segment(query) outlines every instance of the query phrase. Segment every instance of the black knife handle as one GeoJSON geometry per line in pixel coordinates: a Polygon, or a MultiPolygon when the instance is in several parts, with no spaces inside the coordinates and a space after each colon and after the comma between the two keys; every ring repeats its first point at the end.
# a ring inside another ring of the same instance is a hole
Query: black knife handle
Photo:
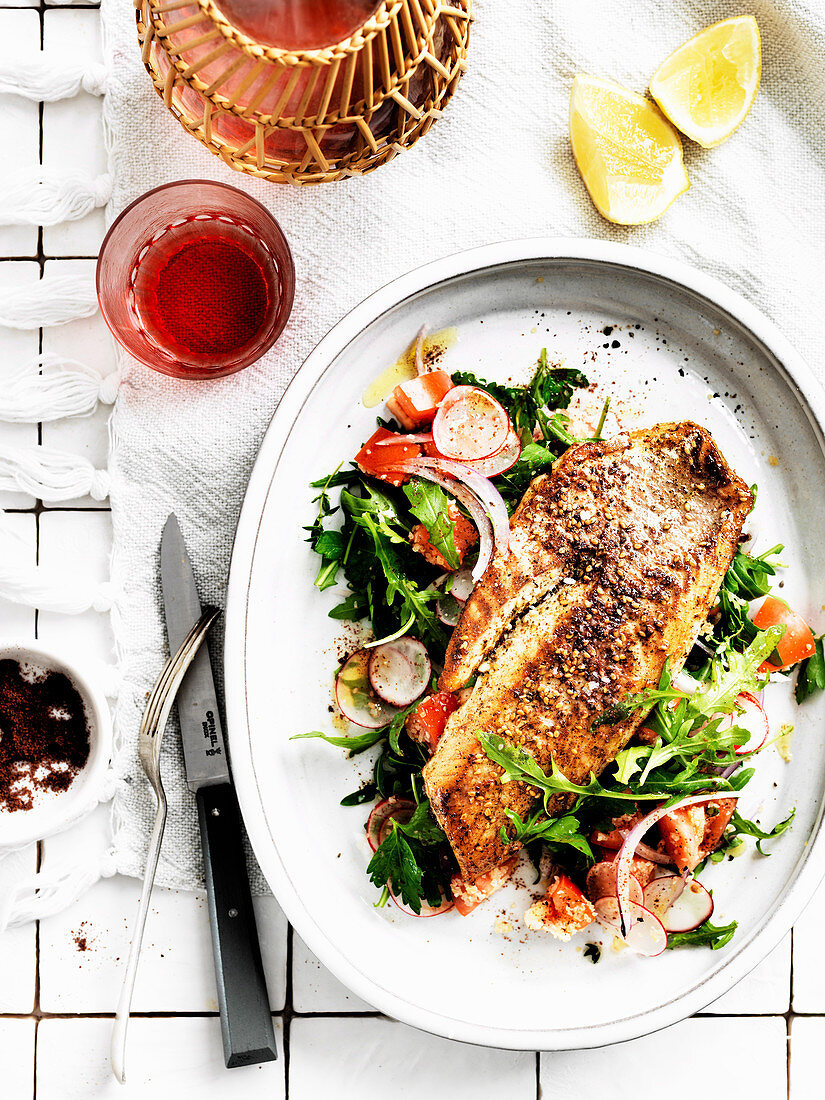
{"type": "Polygon", "coordinates": [[[228,1069],[277,1059],[276,1043],[264,975],[256,924],[247,874],[238,804],[231,783],[200,788],[196,796],[199,816],[225,1060],[228,1069]]]}

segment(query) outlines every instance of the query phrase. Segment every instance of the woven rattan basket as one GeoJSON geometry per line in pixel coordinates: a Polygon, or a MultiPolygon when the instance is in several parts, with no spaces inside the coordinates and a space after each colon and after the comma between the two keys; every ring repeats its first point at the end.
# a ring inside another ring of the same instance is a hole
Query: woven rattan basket
{"type": "Polygon", "coordinates": [[[162,100],[184,128],[231,167],[273,181],[299,185],[332,181],[371,171],[414,143],[441,114],[463,72],[471,20],[471,0],[385,0],[363,25],[341,43],[317,49],[291,50],[256,42],[227,20],[211,0],[136,0],[137,25],[144,63],[162,100]]]}

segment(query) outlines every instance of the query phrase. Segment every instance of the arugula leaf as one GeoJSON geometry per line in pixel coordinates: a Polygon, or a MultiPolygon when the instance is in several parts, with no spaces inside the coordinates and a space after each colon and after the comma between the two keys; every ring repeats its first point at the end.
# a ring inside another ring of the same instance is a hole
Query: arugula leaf
{"type": "Polygon", "coordinates": [[[344,600],[329,611],[328,617],[339,620],[352,621],[360,621],[369,613],[369,604],[361,593],[351,592],[344,600]]]}
{"type": "Polygon", "coordinates": [[[782,626],[772,626],[756,635],[743,652],[728,648],[723,661],[714,661],[711,668],[711,677],[692,695],[691,704],[696,710],[708,717],[715,713],[730,713],[734,708],[737,696],[742,692],[757,689],[762,685],[757,672],[763,663],[774,651],[784,635],[786,628],[782,626]]]}
{"type": "Polygon", "coordinates": [[[421,701],[420,698],[415,700],[405,708],[394,715],[386,730],[389,744],[392,750],[396,753],[400,753],[399,740],[400,734],[404,730],[407,717],[415,710],[421,701]]]}
{"type": "Polygon", "coordinates": [[[539,810],[525,821],[515,811],[509,810],[505,811],[513,826],[512,836],[508,835],[508,829],[503,825],[501,829],[501,838],[503,843],[507,844],[514,840],[526,845],[538,840],[549,845],[569,845],[585,856],[588,861],[595,862],[593,852],[577,818],[572,815],[549,819],[539,810]]]}
{"type": "Polygon", "coordinates": [[[320,739],[333,746],[347,749],[350,757],[366,750],[386,738],[389,726],[369,731],[359,735],[337,737],[327,735],[320,731],[313,731],[292,736],[289,740],[302,739],[320,739]]]}
{"type": "Polygon", "coordinates": [[[801,703],[808,698],[820,691],[825,690],[825,656],[823,652],[823,640],[821,636],[816,641],[816,646],[814,654],[802,661],[800,665],[795,690],[795,696],[797,703],[801,703]]]}
{"type": "Polygon", "coordinates": [[[400,522],[397,507],[389,496],[372,485],[365,483],[366,496],[356,496],[347,490],[342,490],[341,503],[344,510],[359,526],[366,526],[369,519],[382,536],[392,543],[399,544],[407,544],[406,531],[400,522]]]}
{"type": "Polygon", "coordinates": [[[455,503],[439,485],[413,477],[410,482],[403,487],[403,491],[410,502],[412,514],[427,528],[431,545],[439,552],[446,562],[449,569],[454,570],[459,567],[460,561],[455,542],[455,522],[449,514],[449,507],[455,503]]]}
{"type": "Polygon", "coordinates": [[[358,806],[375,800],[377,793],[377,789],[374,783],[368,783],[341,799],[340,805],[345,806],[358,806]]]}
{"type": "Polygon", "coordinates": [[[601,948],[596,943],[590,942],[585,945],[583,953],[583,958],[589,958],[592,963],[595,964],[599,962],[601,955],[601,948]]]}
{"type": "Polygon", "coordinates": [[[523,448],[517,461],[511,468],[496,478],[495,483],[511,513],[520,501],[533,479],[543,472],[549,472],[557,458],[556,454],[541,443],[530,442],[523,448]]]}
{"type": "Polygon", "coordinates": [[[717,950],[727,945],[731,941],[739,923],[733,920],[729,925],[715,926],[708,920],[693,931],[678,933],[669,933],[667,939],[667,948],[672,949],[692,945],[705,945],[710,946],[712,950],[717,950]]]}
{"type": "Polygon", "coordinates": [[[443,644],[444,632],[440,625],[435,611],[431,604],[439,598],[440,593],[434,589],[422,589],[405,572],[391,544],[370,514],[364,513],[358,522],[362,523],[372,537],[376,558],[380,562],[386,582],[386,604],[391,608],[399,596],[401,608],[400,612],[403,620],[413,615],[418,630],[425,638],[432,637],[439,644],[443,644]]]}
{"type": "MultiPolygon", "coordinates": [[[[521,781],[544,792],[546,804],[551,796],[560,793],[571,793],[583,796],[590,796],[626,802],[629,797],[635,800],[660,800],[669,797],[669,792],[656,792],[634,793],[629,796],[627,791],[612,790],[602,786],[592,773],[590,783],[586,785],[576,784],[567,779],[551,758],[551,775],[545,772],[531,754],[519,746],[510,745],[499,736],[482,731],[477,733],[477,737],[488,758],[502,767],[505,773],[501,782],[521,781]]],[[[705,782],[706,787],[710,780],[706,777],[705,782]]]]}
{"type": "Polygon", "coordinates": [[[729,828],[734,831],[729,841],[726,834],[726,847],[729,848],[734,845],[730,841],[736,841],[740,835],[746,835],[757,839],[756,848],[761,855],[767,856],[771,854],[764,851],[761,846],[765,840],[772,839],[781,835],[791,826],[795,816],[796,809],[794,808],[787,817],[778,823],[769,831],[762,830],[758,824],[742,816],[735,810],[731,818],[729,828]]]}
{"type": "Polygon", "coordinates": [[[719,619],[714,628],[714,633],[718,639],[740,647],[751,640],[758,633],[748,616],[749,601],[767,595],[771,590],[771,580],[782,563],[767,560],[783,550],[783,544],[778,544],[760,555],[752,556],[740,550],[736,552],[723,580],[719,595],[719,619]]]}
{"type": "Polygon", "coordinates": [[[539,411],[546,409],[564,409],[568,407],[576,388],[588,388],[589,382],[582,372],[574,368],[554,367],[549,364],[546,349],[542,349],[536,371],[528,386],[513,387],[484,381],[467,372],[457,372],[452,375],[455,385],[472,385],[490,392],[507,410],[515,431],[526,446],[532,440],[534,430],[539,424],[539,411]]]}
{"type": "Polygon", "coordinates": [[[338,469],[320,483],[313,483],[313,487],[321,487],[321,492],[311,501],[318,504],[318,514],[312,525],[303,529],[309,532],[308,540],[312,549],[321,556],[322,562],[313,584],[322,591],[336,583],[338,563],[343,555],[341,532],[325,530],[324,521],[338,511],[338,507],[332,504],[328,491],[338,469]]]}
{"type": "Polygon", "coordinates": [[[646,746],[640,745],[633,745],[619,752],[615,757],[616,773],[616,782],[627,784],[642,767],[639,760],[647,754],[646,746]]]}

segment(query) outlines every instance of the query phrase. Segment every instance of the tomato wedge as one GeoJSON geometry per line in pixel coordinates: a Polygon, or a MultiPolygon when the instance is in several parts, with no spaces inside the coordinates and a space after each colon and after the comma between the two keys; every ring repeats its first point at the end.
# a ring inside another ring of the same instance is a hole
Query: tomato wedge
{"type": "Polygon", "coordinates": [[[420,455],[420,448],[415,444],[401,441],[384,445],[377,445],[380,441],[391,438],[396,434],[384,428],[379,428],[364,445],[355,457],[355,462],[365,474],[374,476],[398,487],[408,479],[409,475],[396,471],[396,466],[420,455]]]}
{"type": "Polygon", "coordinates": [[[408,430],[432,422],[441,401],[453,387],[452,379],[445,371],[437,370],[425,373],[396,386],[386,403],[389,411],[408,430]]]}
{"type": "Polygon", "coordinates": [[[447,692],[437,692],[424,699],[407,719],[406,726],[410,737],[414,740],[427,744],[431,752],[434,752],[443,733],[449,716],[458,708],[459,702],[454,694],[447,692]]]}
{"type": "Polygon", "coordinates": [[[433,421],[433,435],[435,444],[441,456],[462,461],[484,459],[496,454],[506,444],[511,426],[508,415],[502,406],[486,391],[470,386],[456,386],[443,398],[433,421]]]}
{"type": "Polygon", "coordinates": [[[773,664],[769,659],[760,666],[759,672],[766,672],[789,668],[813,654],[815,650],[815,636],[803,618],[795,612],[783,601],[769,594],[751,619],[758,629],[764,630],[772,626],[783,625],[787,628],[772,658],[778,657],[782,664],[773,664]]]}

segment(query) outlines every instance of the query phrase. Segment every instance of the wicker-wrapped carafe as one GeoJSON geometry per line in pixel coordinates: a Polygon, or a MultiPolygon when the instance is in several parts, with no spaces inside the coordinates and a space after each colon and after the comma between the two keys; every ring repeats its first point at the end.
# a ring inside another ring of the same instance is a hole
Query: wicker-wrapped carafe
{"type": "Polygon", "coordinates": [[[233,24],[214,0],[136,0],[138,29],[145,65],[166,105],[185,128],[232,167],[277,182],[300,184],[327,182],[369,172],[415,142],[441,114],[465,68],[471,0],[383,0],[367,19],[338,44],[294,49],[255,40],[241,26],[243,9],[251,0],[224,0],[235,20],[233,24]]]}

